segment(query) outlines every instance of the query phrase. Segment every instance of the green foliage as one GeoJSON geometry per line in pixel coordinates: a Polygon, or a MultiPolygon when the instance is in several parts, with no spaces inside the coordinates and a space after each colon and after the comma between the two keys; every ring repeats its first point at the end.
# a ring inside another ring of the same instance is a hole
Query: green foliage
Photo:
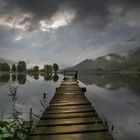
{"type": "Polygon", "coordinates": [[[15,137],[13,137],[14,135],[14,131],[13,127],[10,123],[6,121],[0,120],[0,139],[2,140],[6,140],[11,138],[11,139],[15,137]]]}
{"type": "Polygon", "coordinates": [[[5,121],[1,119],[0,122],[0,140],[20,140],[24,138],[25,137],[24,135],[29,133],[29,123],[25,121],[22,121],[20,125],[17,124],[17,122],[9,122],[5,120],[5,121]]]}

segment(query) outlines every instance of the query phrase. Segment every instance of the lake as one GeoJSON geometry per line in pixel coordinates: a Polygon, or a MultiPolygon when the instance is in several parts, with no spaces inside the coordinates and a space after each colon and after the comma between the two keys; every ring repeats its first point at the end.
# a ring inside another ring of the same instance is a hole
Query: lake
{"type": "MultiPolygon", "coordinates": [[[[116,140],[140,140],[140,81],[140,76],[116,75],[102,75],[80,74],[78,77],[79,81],[79,85],[87,88],[86,96],[95,108],[99,115],[103,120],[107,120],[109,128],[114,125],[113,135],[116,140]]],[[[0,75],[0,111],[1,117],[6,118],[10,116],[13,110],[13,104],[16,109],[20,111],[22,116],[25,120],[29,120],[30,116],[29,115],[30,108],[32,108],[33,116],[35,118],[42,113],[45,105],[46,107],[53,96],[55,92],[55,88],[60,85],[60,84],[63,79],[63,75],[60,75],[52,77],[35,75],[34,76],[24,75],[0,75]],[[10,87],[17,87],[16,95],[11,95],[10,91],[10,87]]]]}

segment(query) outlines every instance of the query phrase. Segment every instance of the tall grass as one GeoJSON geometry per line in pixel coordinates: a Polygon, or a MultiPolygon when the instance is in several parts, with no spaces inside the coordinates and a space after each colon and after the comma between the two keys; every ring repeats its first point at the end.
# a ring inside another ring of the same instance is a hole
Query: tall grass
{"type": "Polygon", "coordinates": [[[7,119],[5,119],[1,117],[0,120],[0,140],[21,140],[25,139],[25,138],[30,132],[32,128],[32,120],[28,121],[27,121],[22,117],[23,115],[23,113],[16,108],[17,95],[17,91],[18,87],[14,86],[10,86],[8,87],[10,92],[8,95],[11,96],[12,100],[12,109],[13,109],[11,114],[10,115],[7,119]]]}

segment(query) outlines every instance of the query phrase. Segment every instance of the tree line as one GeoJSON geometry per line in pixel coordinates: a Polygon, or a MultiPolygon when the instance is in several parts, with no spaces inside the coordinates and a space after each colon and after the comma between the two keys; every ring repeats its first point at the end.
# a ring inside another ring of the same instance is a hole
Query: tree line
{"type": "Polygon", "coordinates": [[[23,61],[19,61],[17,65],[17,67],[14,63],[10,69],[10,65],[8,63],[4,63],[0,64],[0,71],[7,72],[11,72],[9,71],[14,72],[25,72],[26,70],[26,63],[23,61]]]}
{"type": "Polygon", "coordinates": [[[10,65],[7,63],[0,63],[0,71],[5,72],[35,72],[36,73],[42,71],[40,72],[50,73],[54,73],[52,72],[57,73],[59,69],[59,66],[55,63],[52,65],[44,65],[44,68],[42,69],[39,68],[39,66],[34,66],[33,68],[29,69],[27,69],[26,62],[24,61],[19,61],[17,65],[15,64],[12,65],[10,69],[10,65]]]}

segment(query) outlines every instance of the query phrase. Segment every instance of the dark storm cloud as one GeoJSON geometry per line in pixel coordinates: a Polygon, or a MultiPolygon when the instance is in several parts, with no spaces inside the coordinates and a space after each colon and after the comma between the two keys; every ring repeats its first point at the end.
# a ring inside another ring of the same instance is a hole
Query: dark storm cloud
{"type": "Polygon", "coordinates": [[[62,64],[67,65],[72,65],[81,61],[87,58],[93,58],[109,53],[114,52],[119,53],[119,51],[132,46],[138,46],[138,44],[135,40],[125,41],[131,38],[135,38],[135,35],[140,33],[140,21],[139,17],[140,9],[140,0],[0,0],[0,55],[4,57],[8,57],[11,59],[18,59],[20,58],[26,60],[27,57],[31,61],[45,63],[49,61],[51,63],[57,61],[62,64]],[[62,19],[71,16],[72,16],[71,20],[67,23],[62,19]],[[56,23],[59,24],[60,20],[62,23],[56,27],[52,28],[52,24],[56,23]],[[67,12],[63,16],[63,12],[67,12]],[[126,42],[122,45],[121,42],[126,42]],[[55,20],[52,23],[51,20],[55,20]],[[56,18],[55,16],[59,16],[56,18]]]}
{"type": "MultiPolygon", "coordinates": [[[[87,1],[83,0],[3,0],[2,4],[1,5],[1,13],[12,13],[12,11],[16,11],[29,12],[33,14],[34,21],[33,19],[32,22],[32,26],[41,19],[48,18],[52,17],[57,11],[60,7],[72,8],[72,9],[76,10],[77,15],[74,21],[74,22],[78,23],[76,22],[82,23],[91,27],[95,26],[96,27],[101,27],[99,28],[106,26],[109,22],[110,24],[111,20],[109,16],[110,14],[109,8],[112,4],[113,5],[123,6],[122,15],[128,10],[132,8],[138,8],[140,4],[140,1],[138,0],[85,0],[87,1]]],[[[27,18],[24,20],[27,21],[31,22],[31,19],[27,18]]]]}
{"type": "Polygon", "coordinates": [[[5,0],[5,7],[10,10],[20,10],[24,12],[31,12],[35,16],[39,18],[47,17],[51,17],[56,11],[58,7],[58,3],[59,4],[57,0],[53,1],[55,0],[13,0],[15,1],[11,0],[5,0]]]}
{"type": "Polygon", "coordinates": [[[135,41],[140,40],[140,35],[136,35],[127,40],[127,42],[131,42],[135,41]]]}

